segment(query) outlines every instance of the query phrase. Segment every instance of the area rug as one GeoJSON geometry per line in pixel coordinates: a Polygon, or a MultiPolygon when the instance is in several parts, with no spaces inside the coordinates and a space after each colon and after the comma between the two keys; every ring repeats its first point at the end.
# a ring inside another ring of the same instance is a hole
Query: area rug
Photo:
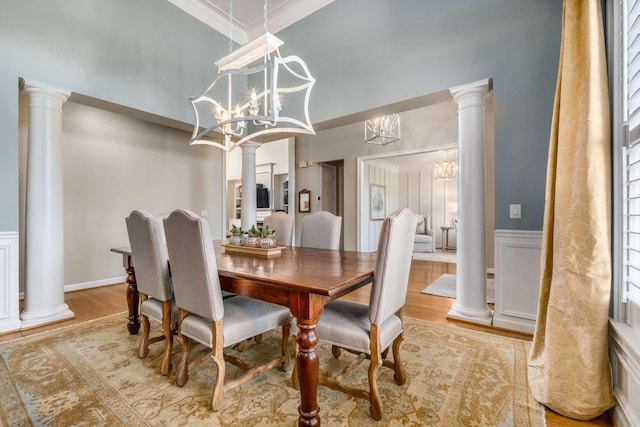
{"type": "MultiPolygon", "coordinates": [[[[422,293],[451,298],[456,298],[456,275],[450,274],[443,274],[426,288],[420,293],[422,293]]],[[[488,278],[487,281],[487,303],[495,304],[495,290],[494,279],[488,278]]]]}
{"type": "MultiPolygon", "coordinates": [[[[0,347],[0,424],[7,426],[37,425],[52,426],[179,426],[293,426],[297,423],[298,392],[290,386],[290,373],[274,369],[225,394],[222,408],[213,414],[209,409],[209,399],[216,370],[212,362],[207,361],[191,372],[188,383],[182,388],[175,386],[175,370],[179,357],[179,344],[173,359],[173,372],[165,378],[158,373],[162,345],[151,345],[148,358],[136,358],[137,337],[127,334],[125,314],[121,314],[4,343],[0,347]]],[[[530,395],[527,380],[527,355],[529,342],[407,318],[405,322],[405,339],[401,347],[407,370],[407,383],[402,387],[394,383],[391,370],[385,368],[377,381],[384,405],[384,417],[376,426],[545,426],[544,410],[530,395]]],[[[373,425],[366,402],[320,386],[318,398],[323,425],[333,426],[373,425]]],[[[255,360],[278,351],[278,333],[272,332],[239,355],[247,361],[255,360]]],[[[336,366],[348,363],[354,356],[345,353],[338,359],[333,358],[328,345],[320,344],[321,371],[337,372],[336,366]]],[[[366,362],[352,374],[356,384],[366,386],[366,362]]],[[[232,365],[227,364],[228,379],[238,373],[232,365]]]]}
{"type": "Polygon", "coordinates": [[[413,253],[412,260],[425,261],[430,261],[448,263],[457,263],[456,252],[438,252],[440,251],[432,253],[413,253]]]}

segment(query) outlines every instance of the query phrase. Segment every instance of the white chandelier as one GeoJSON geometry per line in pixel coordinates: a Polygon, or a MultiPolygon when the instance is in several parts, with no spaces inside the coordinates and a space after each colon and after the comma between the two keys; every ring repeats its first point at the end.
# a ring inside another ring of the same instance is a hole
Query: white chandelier
{"type": "Polygon", "coordinates": [[[435,179],[454,179],[457,175],[458,168],[455,162],[446,160],[441,162],[436,162],[434,171],[435,179]]]}
{"type": "MultiPolygon", "coordinates": [[[[250,140],[261,142],[285,138],[294,134],[315,134],[308,112],[308,104],[311,90],[315,82],[303,60],[297,56],[281,57],[279,48],[284,42],[267,32],[267,0],[264,0],[264,24],[265,34],[232,52],[232,40],[229,41],[229,54],[215,63],[218,68],[218,74],[203,92],[196,96],[190,98],[196,117],[195,126],[189,144],[207,144],[229,151],[244,142],[250,140]],[[222,136],[222,142],[211,140],[222,136]]],[[[233,2],[231,0],[229,16],[232,25],[233,2]]]]}
{"type": "Polygon", "coordinates": [[[372,144],[383,145],[400,140],[400,114],[392,114],[365,121],[365,142],[372,144]]]}

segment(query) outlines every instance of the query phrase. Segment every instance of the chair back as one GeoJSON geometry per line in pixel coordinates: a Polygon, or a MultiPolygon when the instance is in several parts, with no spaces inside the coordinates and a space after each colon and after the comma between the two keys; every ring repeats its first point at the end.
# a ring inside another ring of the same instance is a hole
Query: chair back
{"type": "Polygon", "coordinates": [[[224,311],[216,260],[210,229],[207,221],[190,211],[180,209],[172,212],[164,221],[164,225],[177,307],[211,320],[221,320],[224,315],[224,311]]]}
{"type": "Polygon", "coordinates": [[[372,324],[379,325],[403,307],[405,303],[411,264],[413,243],[417,221],[412,212],[407,207],[394,212],[383,221],[377,252],[377,257],[369,307],[369,317],[372,324]]]}
{"type": "Polygon", "coordinates": [[[292,245],[292,241],[294,226],[294,217],[283,212],[275,212],[264,219],[263,225],[268,227],[276,231],[275,237],[278,245],[290,246],[292,245]]]}
{"type": "Polygon", "coordinates": [[[301,234],[300,247],[338,250],[340,245],[342,217],[333,215],[332,213],[325,211],[320,211],[306,216],[303,220],[301,234]]]}
{"type": "Polygon", "coordinates": [[[132,256],[136,274],[136,279],[138,290],[152,298],[162,301],[170,300],[173,294],[172,283],[168,262],[167,251],[165,246],[164,233],[162,226],[153,216],[144,211],[135,210],[125,219],[132,256]]]}

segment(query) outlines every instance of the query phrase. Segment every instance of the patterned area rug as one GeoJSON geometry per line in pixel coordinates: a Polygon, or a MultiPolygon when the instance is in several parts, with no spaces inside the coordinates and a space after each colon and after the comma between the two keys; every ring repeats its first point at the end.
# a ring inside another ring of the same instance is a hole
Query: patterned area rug
{"type": "MultiPolygon", "coordinates": [[[[450,274],[443,274],[426,288],[420,293],[422,293],[451,298],[456,298],[456,275],[450,274]]],[[[486,292],[487,296],[487,303],[495,304],[495,286],[494,279],[488,278],[487,281],[487,288],[486,292]]]]}
{"type": "MultiPolygon", "coordinates": [[[[37,425],[64,426],[153,426],[157,425],[258,426],[294,426],[297,421],[298,392],[290,386],[290,373],[274,369],[225,394],[222,409],[215,413],[209,411],[208,404],[215,372],[214,363],[207,361],[191,372],[188,383],[182,388],[175,386],[175,371],[179,358],[179,344],[173,359],[174,371],[166,378],[158,373],[162,345],[151,345],[148,358],[141,360],[135,356],[137,337],[127,334],[125,315],[120,314],[90,322],[4,343],[0,347],[0,424],[6,426],[37,425]]],[[[545,426],[544,411],[529,393],[526,374],[528,342],[407,318],[405,336],[401,349],[407,369],[407,383],[401,387],[394,383],[391,370],[383,368],[378,383],[384,406],[384,418],[375,425],[443,426],[545,426]]],[[[367,403],[321,386],[318,396],[323,424],[330,426],[372,425],[367,403]]],[[[249,347],[239,355],[249,361],[278,351],[278,333],[265,335],[263,342],[249,347]]],[[[336,366],[346,364],[353,356],[345,353],[338,359],[332,358],[329,346],[319,345],[321,371],[337,371],[336,366]]],[[[352,374],[356,383],[366,384],[366,362],[352,374]]],[[[227,376],[237,373],[232,365],[227,364],[227,376]]]]}

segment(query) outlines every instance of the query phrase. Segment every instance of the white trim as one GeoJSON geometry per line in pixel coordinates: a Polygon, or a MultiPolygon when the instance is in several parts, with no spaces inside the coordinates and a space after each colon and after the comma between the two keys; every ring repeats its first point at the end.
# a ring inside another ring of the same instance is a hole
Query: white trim
{"type": "Polygon", "coordinates": [[[495,230],[495,309],[493,325],[497,327],[529,333],[534,333],[537,314],[538,298],[540,282],[540,260],[542,237],[542,231],[514,230],[495,230]]]}
{"type": "Polygon", "coordinates": [[[613,410],[613,417],[616,426],[623,427],[640,426],[640,401],[637,397],[640,392],[640,344],[637,334],[630,325],[620,322],[611,320],[609,329],[610,337],[610,355],[614,387],[614,396],[618,403],[613,410]]]}
{"type": "Polygon", "coordinates": [[[20,329],[22,324],[19,315],[19,301],[18,297],[19,285],[19,232],[0,232],[0,333],[20,329]]]}
{"type": "Polygon", "coordinates": [[[116,277],[98,280],[80,283],[67,285],[64,286],[64,293],[69,292],[99,287],[122,283],[126,281],[126,276],[119,276],[116,277]]]}
{"type": "MultiPolygon", "coordinates": [[[[234,42],[244,45],[249,41],[264,33],[262,14],[260,12],[260,19],[253,22],[238,22],[235,17],[232,31],[229,21],[228,11],[221,10],[211,3],[195,0],[167,0],[172,4],[227,37],[233,36],[234,42]]],[[[313,13],[335,0],[306,0],[285,2],[282,6],[268,10],[268,30],[274,34],[313,13]]]]}

